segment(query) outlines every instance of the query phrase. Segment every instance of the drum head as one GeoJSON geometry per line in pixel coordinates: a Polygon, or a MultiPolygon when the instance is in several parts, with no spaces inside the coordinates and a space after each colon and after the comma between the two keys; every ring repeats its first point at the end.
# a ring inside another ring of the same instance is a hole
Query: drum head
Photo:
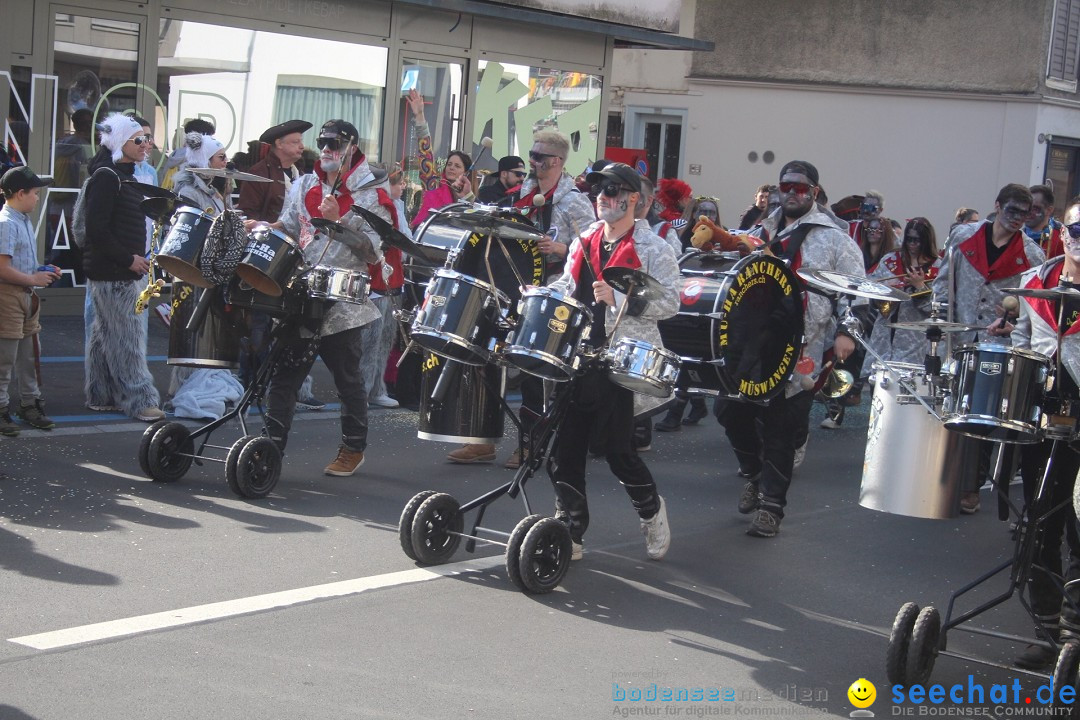
{"type": "Polygon", "coordinates": [[[782,392],[800,354],[803,335],[803,296],[801,283],[785,263],[771,256],[751,255],[736,264],[725,281],[717,326],[719,355],[723,362],[721,372],[730,392],[754,400],[766,400],[782,392]]]}

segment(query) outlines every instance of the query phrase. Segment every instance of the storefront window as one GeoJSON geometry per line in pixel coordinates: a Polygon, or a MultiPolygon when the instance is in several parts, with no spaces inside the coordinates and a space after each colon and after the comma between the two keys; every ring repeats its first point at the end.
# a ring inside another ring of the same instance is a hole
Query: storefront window
{"type": "Polygon", "coordinates": [[[583,73],[499,62],[480,62],[477,92],[473,142],[477,144],[486,136],[493,139],[490,162],[479,166],[492,170],[499,157],[507,155],[525,156],[532,144],[533,133],[544,128],[559,130],[571,140],[571,151],[566,163],[566,170],[572,174],[583,172],[598,155],[598,125],[600,121],[602,80],[600,76],[583,73]]]}
{"type": "Polygon", "coordinates": [[[97,147],[93,124],[113,112],[130,112],[135,111],[137,67],[140,27],[135,23],[58,12],[54,17],[54,74],[58,77],[59,106],[56,110],[56,135],[52,149],[55,185],[49,190],[46,208],[46,248],[43,260],[61,267],[65,275],[52,287],[67,287],[84,284],[80,251],[71,238],[71,217],[78,191],[87,176],[87,166],[97,147]]]}
{"type": "Polygon", "coordinates": [[[305,119],[314,126],[302,136],[309,151],[305,158],[308,170],[315,159],[315,139],[322,124],[331,119],[346,119],[359,130],[358,144],[370,159],[379,157],[387,54],[384,48],[171,19],[160,21],[157,94],[168,103],[167,134],[178,147],[184,123],[195,118],[206,119],[216,127],[215,135],[241,168],[257,162],[258,138],[266,128],[289,119],[305,119]]]}

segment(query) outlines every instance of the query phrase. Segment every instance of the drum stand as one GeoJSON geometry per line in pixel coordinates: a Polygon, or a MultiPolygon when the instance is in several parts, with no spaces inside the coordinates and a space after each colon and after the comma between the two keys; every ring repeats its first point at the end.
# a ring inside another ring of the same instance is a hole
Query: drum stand
{"type": "MultiPolygon", "coordinates": [[[[1055,513],[1065,511],[1068,499],[1052,506],[1052,467],[1059,448],[1068,452],[1068,445],[1053,437],[1041,479],[1031,503],[1019,509],[1008,497],[1001,475],[1006,443],[1000,442],[992,476],[997,495],[1019,519],[1014,535],[1015,546],[1011,557],[951,594],[943,623],[937,609],[931,606],[920,609],[915,602],[905,603],[896,615],[891,629],[886,659],[887,678],[891,684],[927,684],[937,656],[947,651],[947,633],[1006,601],[1015,594],[1035,625],[1044,642],[1060,653],[1052,675],[1054,691],[1066,685],[1076,686],[1080,661],[1080,642],[1064,643],[1054,638],[1033,610],[1025,592],[1034,570],[1048,574],[1074,611],[1080,612],[1080,607],[1067,596],[1065,579],[1034,563],[1047,520],[1055,513]],[[1008,584],[1001,593],[954,617],[957,601],[963,596],[1005,571],[1009,571],[1008,584]]],[[[950,656],[1012,671],[1050,678],[1047,674],[950,651],[950,656]]],[[[1031,638],[975,627],[963,627],[969,633],[1020,643],[1031,643],[1031,638]]],[[[1060,378],[1061,320],[1059,309],[1057,371],[1060,378]]]]}
{"type": "MultiPolygon", "coordinates": [[[[457,549],[462,538],[467,538],[466,550],[473,553],[477,542],[506,547],[506,569],[511,582],[523,592],[534,594],[549,593],[560,584],[568,569],[572,551],[572,540],[567,526],[555,518],[534,514],[525,490],[526,482],[547,462],[550,474],[550,457],[579,376],[575,376],[558,387],[529,434],[529,442],[525,445],[520,466],[512,480],[464,504],[459,504],[451,495],[430,490],[417,493],[405,506],[399,519],[399,538],[402,549],[409,558],[424,564],[439,564],[447,562],[457,549]],[[508,533],[481,525],[487,506],[503,496],[515,498],[520,494],[527,515],[508,533]],[[469,531],[465,531],[464,515],[474,509],[478,510],[469,531]]],[[[521,432],[521,422],[501,396],[501,404],[521,432]]]]}
{"type": "Polygon", "coordinates": [[[247,409],[254,403],[263,415],[262,401],[268,387],[273,370],[285,347],[280,338],[295,329],[298,320],[291,316],[278,324],[271,334],[271,349],[237,404],[220,418],[192,431],[178,421],[162,420],[149,426],[143,433],[138,452],[140,469],[156,482],[169,483],[181,479],[193,463],[201,466],[203,460],[225,464],[227,484],[237,496],[248,498],[263,498],[271,492],[279,480],[282,462],[281,452],[270,437],[249,433],[245,419],[247,409]],[[234,418],[240,422],[241,438],[230,446],[209,445],[211,433],[234,418]],[[225,452],[224,459],[203,454],[207,448],[225,452]],[[201,437],[203,442],[195,450],[195,441],[201,437]]]}

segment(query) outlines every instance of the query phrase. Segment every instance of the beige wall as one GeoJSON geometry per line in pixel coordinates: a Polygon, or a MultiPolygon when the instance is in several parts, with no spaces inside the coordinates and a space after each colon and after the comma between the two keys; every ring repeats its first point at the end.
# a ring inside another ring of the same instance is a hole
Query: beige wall
{"type": "Polygon", "coordinates": [[[501,2],[500,4],[520,6],[633,26],[658,31],[680,33],[679,16],[681,0],[518,0],[514,2],[501,2]]]}
{"type": "MultiPolygon", "coordinates": [[[[646,89],[658,91],[685,92],[693,58],[693,52],[683,51],[632,49],[615,49],[613,59],[611,82],[613,88],[625,90],[632,89],[646,89]]],[[[694,36],[694,22],[697,0],[683,0],[678,19],[681,34],[688,37],[694,36]]],[[[616,110],[622,103],[616,95],[611,101],[616,110]]]]}
{"type": "Polygon", "coordinates": [[[776,183],[782,164],[796,157],[816,164],[831,200],[870,189],[880,190],[886,196],[886,215],[902,220],[918,215],[928,216],[940,233],[946,232],[956,208],[964,204],[988,213],[999,188],[1010,181],[1031,184],[1041,180],[1044,147],[1034,139],[1042,129],[1067,124],[1070,111],[1050,112],[1035,102],[947,95],[854,92],[781,86],[691,81],[688,96],[627,92],[623,100],[628,105],[684,107],[690,110],[681,175],[698,193],[716,195],[721,201],[721,220],[734,225],[759,183],[776,183]],[[689,164],[701,165],[701,175],[688,175],[689,164]],[[774,154],[772,163],[762,161],[766,151],[774,154]],[[757,154],[756,163],[749,160],[751,151],[757,154]]]}
{"type": "Polygon", "coordinates": [[[773,0],[769,2],[727,1],[699,2],[697,9],[695,37],[716,42],[714,53],[694,53],[693,74],[698,77],[790,81],[812,83],[1022,93],[1037,92],[1045,74],[1047,41],[1054,0],[819,0],[773,0]]]}

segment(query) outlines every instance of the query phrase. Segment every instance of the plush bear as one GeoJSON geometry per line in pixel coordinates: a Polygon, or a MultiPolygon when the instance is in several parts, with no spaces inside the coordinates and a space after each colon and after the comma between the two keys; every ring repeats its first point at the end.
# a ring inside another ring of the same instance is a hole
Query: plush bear
{"type": "Polygon", "coordinates": [[[753,236],[742,234],[734,235],[722,227],[714,223],[707,216],[700,216],[692,231],[691,242],[694,247],[704,252],[717,251],[737,251],[742,256],[746,256],[763,245],[761,239],[753,236]]]}

